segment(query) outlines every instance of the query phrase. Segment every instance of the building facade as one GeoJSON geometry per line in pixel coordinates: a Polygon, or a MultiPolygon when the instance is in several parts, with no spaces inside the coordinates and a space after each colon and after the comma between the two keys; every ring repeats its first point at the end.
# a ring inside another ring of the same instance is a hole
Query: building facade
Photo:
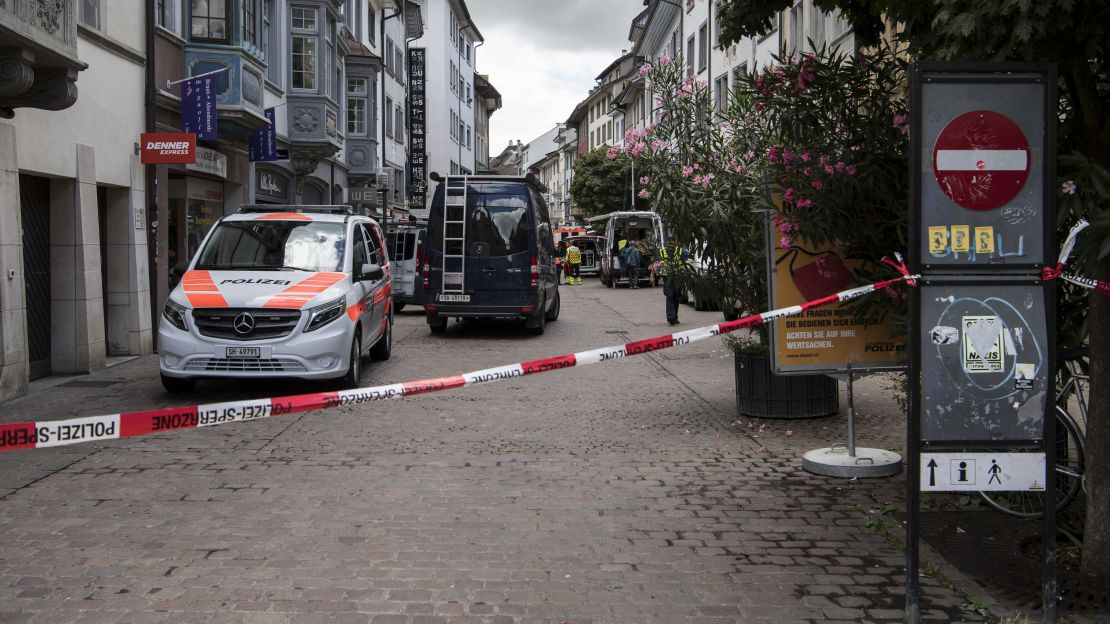
{"type": "MultiPolygon", "coordinates": [[[[426,81],[425,85],[426,151],[427,172],[443,175],[468,174],[476,172],[474,135],[475,111],[475,85],[476,49],[484,40],[472,19],[464,0],[437,0],[426,2],[423,7],[425,28],[423,35],[410,44],[412,48],[424,50],[426,81]]],[[[419,218],[427,218],[426,204],[423,210],[414,206],[411,211],[419,218]]],[[[432,200],[429,192],[427,201],[432,200]]]]}
{"type": "Polygon", "coordinates": [[[490,172],[490,155],[489,148],[490,126],[490,117],[503,106],[501,95],[491,83],[487,75],[475,74],[474,79],[476,97],[474,110],[475,114],[474,126],[475,136],[475,145],[474,152],[476,173],[490,172]]]}
{"type": "Polygon", "coordinates": [[[144,129],[145,55],[143,13],[126,0],[79,3],[67,0],[37,7],[27,2],[0,2],[0,40],[5,41],[0,66],[0,230],[0,400],[24,393],[30,380],[61,373],[85,373],[104,367],[111,357],[150,354],[152,345],[147,236],[147,185],[137,151],[139,135],[144,129]]]}

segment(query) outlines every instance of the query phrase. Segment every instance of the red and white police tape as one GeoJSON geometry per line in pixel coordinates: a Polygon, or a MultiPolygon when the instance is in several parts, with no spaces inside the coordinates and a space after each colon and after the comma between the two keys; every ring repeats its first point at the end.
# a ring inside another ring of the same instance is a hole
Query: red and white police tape
{"type": "Polygon", "coordinates": [[[211,426],[417,395],[607,361],[692,343],[834,303],[845,302],[902,282],[913,285],[917,276],[910,275],[900,257],[898,262],[888,262],[903,275],[896,278],[848,290],[799,305],[753,315],[725,323],[603,348],[481,370],[453,376],[341,391],[209,404],[50,421],[0,424],[0,451],[59,446],[80,443],[142,436],[166,431],[211,426]]]}
{"type": "Polygon", "coordinates": [[[1090,223],[1082,218],[1071,230],[1061,249],[1057,265],[1053,267],[1044,267],[1042,277],[1046,282],[1058,278],[1082,287],[1106,294],[1110,294],[1110,282],[1063,272],[1069,257],[1074,248],[1078,236],[1090,223]]]}

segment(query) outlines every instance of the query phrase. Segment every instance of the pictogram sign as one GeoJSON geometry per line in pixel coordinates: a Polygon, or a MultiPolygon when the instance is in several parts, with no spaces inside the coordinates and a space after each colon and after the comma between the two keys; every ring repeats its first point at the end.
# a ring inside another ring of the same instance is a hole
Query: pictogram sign
{"type": "Polygon", "coordinates": [[[933,149],[933,167],[936,180],[945,194],[960,206],[973,210],[992,210],[1007,204],[1017,196],[1029,177],[1030,151],[1028,140],[1018,125],[1007,116],[990,110],[977,110],[962,114],[947,124],[939,134],[933,149]]]}
{"type": "Polygon", "coordinates": [[[922,491],[1019,491],[1042,492],[1045,487],[1045,454],[1033,452],[1004,452],[982,453],[954,452],[928,452],[921,455],[922,470],[920,476],[920,487],[922,491]]]}

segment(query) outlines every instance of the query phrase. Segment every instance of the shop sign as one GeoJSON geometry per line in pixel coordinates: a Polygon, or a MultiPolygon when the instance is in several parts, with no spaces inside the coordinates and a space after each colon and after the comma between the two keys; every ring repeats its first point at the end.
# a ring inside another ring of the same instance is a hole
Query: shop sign
{"type": "Polygon", "coordinates": [[[191,164],[195,162],[197,157],[196,139],[194,133],[141,133],[141,163],[146,164],[191,164]]]}
{"type": "Polygon", "coordinates": [[[198,146],[196,149],[196,158],[195,163],[187,164],[186,168],[187,170],[211,175],[222,178],[227,178],[227,160],[226,156],[215,150],[198,146]]]}
{"type": "Polygon", "coordinates": [[[379,190],[371,187],[364,187],[360,188],[350,188],[348,192],[348,199],[351,204],[356,204],[365,206],[369,208],[376,208],[378,205],[379,190]]]}
{"type": "Polygon", "coordinates": [[[411,205],[421,210],[425,208],[427,191],[426,186],[427,172],[426,145],[426,119],[425,50],[421,48],[410,48],[408,63],[410,82],[408,107],[409,111],[410,150],[407,168],[411,205]]]}
{"type": "Polygon", "coordinates": [[[287,178],[273,171],[257,171],[256,176],[256,195],[277,199],[286,200],[288,197],[288,190],[289,182],[287,178]]]}

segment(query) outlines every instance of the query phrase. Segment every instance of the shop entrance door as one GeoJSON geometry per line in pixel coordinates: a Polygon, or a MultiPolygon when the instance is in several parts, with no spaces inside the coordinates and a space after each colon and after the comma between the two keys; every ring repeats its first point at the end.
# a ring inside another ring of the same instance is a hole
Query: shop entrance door
{"type": "Polygon", "coordinates": [[[19,180],[23,234],[22,239],[26,292],[27,346],[30,368],[30,379],[34,380],[51,374],[51,330],[50,245],[50,183],[48,179],[34,176],[21,175],[19,180]]]}

